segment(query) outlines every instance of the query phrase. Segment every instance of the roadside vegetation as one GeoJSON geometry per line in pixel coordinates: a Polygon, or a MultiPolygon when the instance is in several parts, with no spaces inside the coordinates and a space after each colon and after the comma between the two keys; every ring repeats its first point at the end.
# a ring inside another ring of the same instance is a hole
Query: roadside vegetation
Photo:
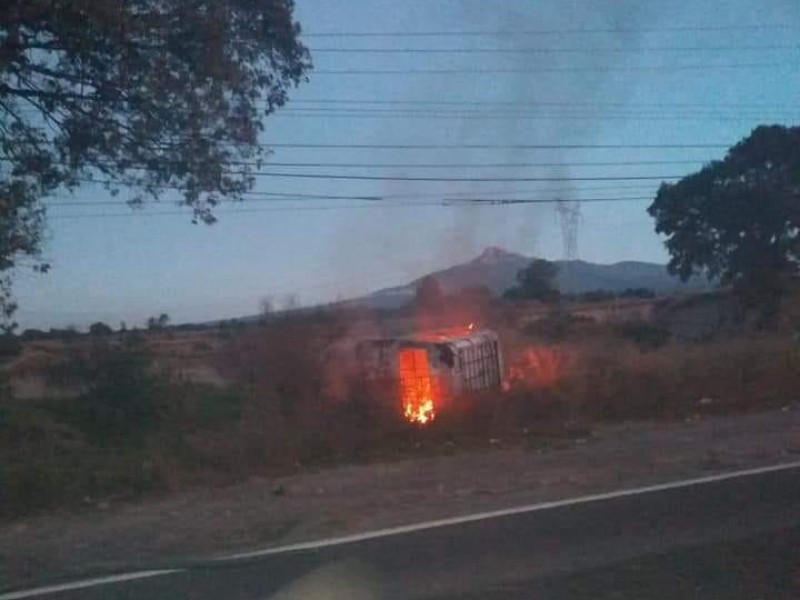
{"type": "Polygon", "coordinates": [[[570,316],[563,308],[549,307],[545,317],[529,323],[518,303],[498,299],[486,310],[483,325],[496,329],[504,341],[510,390],[463,401],[424,429],[403,423],[395,407],[367,398],[332,357],[335,345],[369,320],[357,312],[322,311],[270,316],[259,323],[227,325],[204,331],[181,332],[161,328],[23,342],[6,360],[0,407],[0,506],[6,518],[62,507],[91,508],[199,485],[225,485],[257,474],[276,475],[345,462],[380,460],[517,444],[532,448],[558,446],[588,436],[597,423],[636,420],[685,420],[700,416],[780,407],[795,400],[800,384],[800,353],[790,325],[795,317],[788,306],[782,327],[697,342],[672,340],[668,331],[651,322],[600,323],[570,316]],[[14,399],[8,377],[35,369],[58,394],[14,399]],[[199,356],[220,374],[220,382],[208,383],[189,378],[178,366],[199,356]]]}
{"type": "MultiPolygon", "coordinates": [[[[507,444],[522,444],[537,448],[591,435],[593,425],[605,421],[694,419],[701,415],[760,410],[797,403],[800,386],[800,255],[797,192],[800,157],[800,127],[760,126],[724,156],[674,184],[662,184],[649,211],[671,254],[669,270],[683,279],[701,274],[727,287],[688,298],[657,299],[646,289],[634,289],[610,298],[598,293],[569,298],[555,287],[556,266],[539,258],[518,273],[515,285],[498,299],[479,286],[448,294],[434,277],[422,279],[413,304],[393,313],[365,315],[354,309],[301,310],[291,297],[278,315],[267,300],[258,322],[229,322],[206,328],[172,327],[166,313],[148,320],[146,332],[94,323],[86,336],[71,329],[13,335],[8,325],[0,339],[0,508],[5,517],[59,507],[94,506],[147,493],[167,492],[194,485],[224,484],[256,474],[283,473],[341,462],[392,458],[507,444]],[[476,323],[497,330],[504,347],[508,390],[455,402],[424,429],[402,422],[399,406],[367,396],[342,360],[348,339],[389,329],[423,330],[476,323]],[[28,383],[27,394],[19,394],[20,382],[28,383]]],[[[13,313],[5,271],[14,264],[0,265],[0,312],[13,313]]],[[[207,206],[190,197],[185,201],[202,219],[207,206]]],[[[298,82],[301,67],[285,75],[281,85],[298,82]]],[[[0,256],[21,251],[0,247],[0,256]]]]}

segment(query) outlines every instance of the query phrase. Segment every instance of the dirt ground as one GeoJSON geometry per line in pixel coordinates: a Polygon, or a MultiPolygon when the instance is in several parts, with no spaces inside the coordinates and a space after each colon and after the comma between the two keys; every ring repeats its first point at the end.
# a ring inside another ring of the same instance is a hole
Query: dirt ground
{"type": "Polygon", "coordinates": [[[137,568],[403,524],[623,488],[800,459],[800,404],[796,403],[778,411],[731,417],[708,418],[676,424],[639,423],[599,427],[590,436],[545,449],[505,447],[499,439],[493,450],[375,464],[345,466],[274,479],[256,478],[234,486],[194,491],[132,505],[115,506],[102,503],[79,514],[56,514],[0,523],[0,587],[17,586],[96,571],[137,568]]]}

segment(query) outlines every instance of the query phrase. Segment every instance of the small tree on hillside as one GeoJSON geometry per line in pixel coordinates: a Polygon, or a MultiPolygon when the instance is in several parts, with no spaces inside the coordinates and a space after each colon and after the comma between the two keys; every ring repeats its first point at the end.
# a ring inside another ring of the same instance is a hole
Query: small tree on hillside
{"type": "Polygon", "coordinates": [[[541,259],[534,259],[528,266],[518,272],[516,278],[517,284],[504,292],[504,297],[508,299],[538,300],[544,302],[552,302],[559,299],[560,294],[556,287],[555,280],[558,273],[557,265],[549,261],[541,259]]]}
{"type": "Polygon", "coordinates": [[[148,318],[147,323],[147,328],[150,330],[159,330],[163,329],[167,327],[170,321],[169,315],[165,313],[161,313],[158,317],[152,317],[148,318]]]}

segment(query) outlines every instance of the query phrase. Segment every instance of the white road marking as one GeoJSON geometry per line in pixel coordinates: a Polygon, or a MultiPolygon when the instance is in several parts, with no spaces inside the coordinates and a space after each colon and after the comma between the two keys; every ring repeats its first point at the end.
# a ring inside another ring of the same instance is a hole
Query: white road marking
{"type": "MultiPolygon", "coordinates": [[[[312,550],[455,525],[600,501],[687,487],[769,473],[800,468],[800,460],[788,463],[768,466],[636,488],[631,488],[561,500],[527,505],[430,521],[338,537],[298,543],[212,558],[214,562],[232,561],[306,550],[312,550]]],[[[167,575],[182,572],[187,569],[166,569],[160,570],[142,571],[90,579],[74,582],[0,594],[0,600],[16,600],[67,591],[167,575]]]]}
{"type": "Polygon", "coordinates": [[[0,594],[0,600],[16,600],[46,595],[61,592],[117,583],[161,576],[180,572],[184,569],[170,569],[168,570],[155,570],[134,572],[125,574],[93,578],[75,582],[41,587],[32,589],[0,594]]]}
{"type": "Polygon", "coordinates": [[[437,528],[486,520],[564,507],[687,487],[780,471],[800,468],[800,461],[767,466],[636,488],[631,488],[561,500],[533,504],[418,523],[332,538],[310,541],[216,557],[214,561],[222,562],[308,550],[316,550],[328,547],[405,534],[437,528]]]}

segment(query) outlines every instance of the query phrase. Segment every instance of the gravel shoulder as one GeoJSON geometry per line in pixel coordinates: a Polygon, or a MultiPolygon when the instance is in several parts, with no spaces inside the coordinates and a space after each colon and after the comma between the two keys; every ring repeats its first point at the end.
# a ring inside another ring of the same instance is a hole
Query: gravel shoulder
{"type": "Polygon", "coordinates": [[[0,524],[0,588],[20,586],[89,572],[139,568],[185,560],[472,513],[668,481],[800,459],[800,406],[794,405],[781,410],[755,414],[709,418],[683,423],[638,423],[598,427],[589,437],[547,449],[498,446],[494,449],[381,463],[344,466],[275,478],[255,478],[230,487],[196,490],[122,506],[102,506],[79,513],[46,515],[0,524]]]}

